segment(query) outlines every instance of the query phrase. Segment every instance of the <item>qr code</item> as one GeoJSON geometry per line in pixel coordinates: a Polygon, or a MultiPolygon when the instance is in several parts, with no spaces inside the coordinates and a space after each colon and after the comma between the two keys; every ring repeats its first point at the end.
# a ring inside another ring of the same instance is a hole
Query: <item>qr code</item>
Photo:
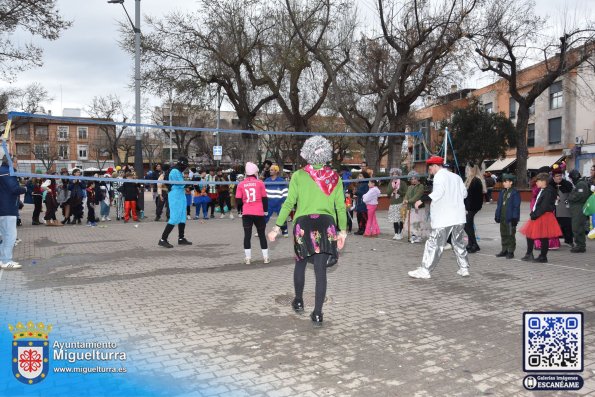
{"type": "Polygon", "coordinates": [[[571,372],[583,370],[583,313],[553,312],[525,312],[524,317],[524,372],[543,371],[558,371],[571,372]]]}

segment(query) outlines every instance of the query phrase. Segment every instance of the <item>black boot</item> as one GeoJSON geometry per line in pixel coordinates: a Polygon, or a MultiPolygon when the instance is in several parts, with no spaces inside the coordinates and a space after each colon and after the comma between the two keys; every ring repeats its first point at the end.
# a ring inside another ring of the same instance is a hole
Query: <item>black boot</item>
{"type": "Polygon", "coordinates": [[[503,257],[507,256],[507,252],[506,250],[502,250],[502,251],[496,254],[495,256],[498,257],[503,257]]]}
{"type": "Polygon", "coordinates": [[[520,259],[523,261],[526,261],[530,262],[534,261],[534,257],[532,252],[530,253],[526,253],[526,255],[520,259]]]}
{"type": "Polygon", "coordinates": [[[311,319],[314,325],[317,326],[322,326],[323,319],[323,315],[320,311],[319,313],[313,311],[311,314],[311,319]]]}
{"type": "Polygon", "coordinates": [[[292,302],[291,306],[295,312],[300,312],[304,311],[304,306],[303,299],[301,298],[295,298],[292,302]]]}
{"type": "Polygon", "coordinates": [[[512,252],[507,252],[506,257],[506,259],[513,259],[514,257],[514,253],[512,252]]]}
{"type": "Polygon", "coordinates": [[[545,256],[539,255],[538,257],[533,259],[533,262],[540,263],[547,263],[548,261],[547,257],[545,256]]]}

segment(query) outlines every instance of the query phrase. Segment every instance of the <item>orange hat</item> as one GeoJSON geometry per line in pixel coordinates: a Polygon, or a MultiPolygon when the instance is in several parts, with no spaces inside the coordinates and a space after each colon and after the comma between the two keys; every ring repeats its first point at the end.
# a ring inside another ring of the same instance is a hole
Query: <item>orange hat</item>
{"type": "Polygon", "coordinates": [[[426,164],[429,165],[435,164],[439,165],[443,165],[444,164],[444,160],[442,157],[438,156],[432,156],[426,160],[426,164]]]}

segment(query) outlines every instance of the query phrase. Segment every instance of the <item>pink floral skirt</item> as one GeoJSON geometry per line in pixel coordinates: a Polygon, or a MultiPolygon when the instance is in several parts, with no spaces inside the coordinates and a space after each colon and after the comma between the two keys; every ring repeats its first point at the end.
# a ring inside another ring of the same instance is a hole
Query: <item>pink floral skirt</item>
{"type": "Polygon", "coordinates": [[[324,253],[330,256],[329,262],[326,266],[331,266],[338,262],[337,235],[338,231],[333,217],[329,215],[310,214],[302,216],[294,220],[294,249],[296,260],[303,260],[313,255],[324,253]]]}

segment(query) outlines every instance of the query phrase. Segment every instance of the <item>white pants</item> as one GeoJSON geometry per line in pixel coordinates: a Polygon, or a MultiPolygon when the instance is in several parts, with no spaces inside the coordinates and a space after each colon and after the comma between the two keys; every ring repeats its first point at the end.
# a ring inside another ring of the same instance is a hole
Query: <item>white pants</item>
{"type": "Polygon", "coordinates": [[[0,243],[0,260],[3,264],[12,261],[13,255],[13,251],[15,243],[17,236],[17,225],[16,227],[17,217],[15,216],[0,216],[0,234],[2,239],[2,243],[0,243]]]}

